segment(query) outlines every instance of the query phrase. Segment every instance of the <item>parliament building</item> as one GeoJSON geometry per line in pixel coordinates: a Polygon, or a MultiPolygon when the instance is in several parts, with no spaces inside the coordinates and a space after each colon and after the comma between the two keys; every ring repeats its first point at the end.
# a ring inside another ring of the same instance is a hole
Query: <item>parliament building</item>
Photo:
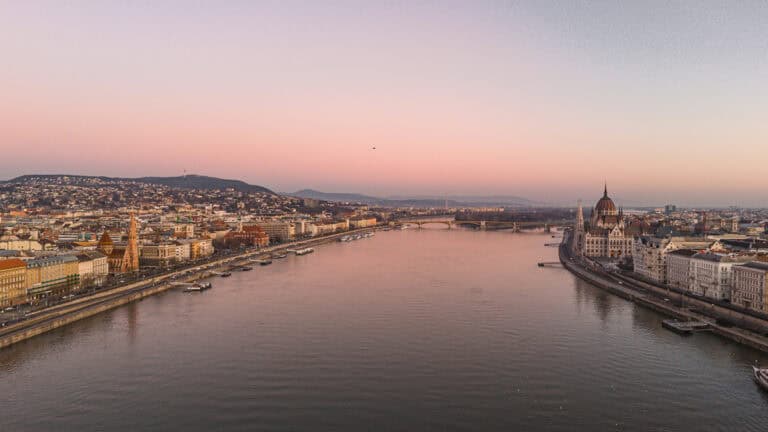
{"type": "Polygon", "coordinates": [[[575,248],[586,257],[619,259],[632,256],[634,235],[626,229],[623,212],[617,208],[613,201],[608,195],[606,185],[603,195],[593,209],[589,222],[585,223],[580,203],[579,205],[575,230],[575,248]]]}

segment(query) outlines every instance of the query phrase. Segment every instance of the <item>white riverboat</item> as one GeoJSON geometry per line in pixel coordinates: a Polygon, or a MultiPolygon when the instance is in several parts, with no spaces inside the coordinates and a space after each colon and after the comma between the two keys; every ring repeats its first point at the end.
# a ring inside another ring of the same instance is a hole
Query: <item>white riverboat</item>
{"type": "Polygon", "coordinates": [[[753,366],[753,372],[755,381],[765,390],[768,391],[768,368],[760,368],[753,366]]]}
{"type": "Polygon", "coordinates": [[[212,284],[209,282],[197,282],[199,283],[194,283],[189,285],[185,287],[183,291],[186,292],[200,292],[212,288],[212,284]]]}

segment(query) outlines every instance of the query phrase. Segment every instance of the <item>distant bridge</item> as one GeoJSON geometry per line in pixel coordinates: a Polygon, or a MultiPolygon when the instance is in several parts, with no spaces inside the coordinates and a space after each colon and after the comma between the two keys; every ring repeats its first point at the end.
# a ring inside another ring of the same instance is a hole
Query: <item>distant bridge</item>
{"type": "Polygon", "coordinates": [[[481,230],[504,230],[509,229],[518,232],[524,229],[528,229],[543,228],[546,232],[550,232],[552,227],[564,227],[573,225],[573,221],[569,220],[522,221],[496,221],[474,220],[456,220],[453,218],[431,218],[427,219],[404,219],[397,222],[403,225],[415,225],[420,229],[425,225],[433,224],[444,225],[451,230],[454,226],[465,227],[470,227],[481,230]]]}

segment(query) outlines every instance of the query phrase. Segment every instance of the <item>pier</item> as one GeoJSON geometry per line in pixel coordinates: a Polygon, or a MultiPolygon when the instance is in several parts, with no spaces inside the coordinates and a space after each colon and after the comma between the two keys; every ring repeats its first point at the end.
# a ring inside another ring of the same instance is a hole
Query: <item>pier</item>
{"type": "Polygon", "coordinates": [[[696,331],[705,331],[710,329],[710,324],[700,321],[681,321],[674,319],[667,319],[662,321],[662,327],[681,335],[689,335],[696,331]]]}

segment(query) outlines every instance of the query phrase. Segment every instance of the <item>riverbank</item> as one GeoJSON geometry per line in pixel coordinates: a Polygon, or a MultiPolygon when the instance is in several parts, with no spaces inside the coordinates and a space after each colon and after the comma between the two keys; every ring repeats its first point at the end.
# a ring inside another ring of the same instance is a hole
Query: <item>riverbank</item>
{"type": "MultiPolygon", "coordinates": [[[[749,329],[718,324],[718,320],[727,320],[727,322],[749,322],[749,326],[753,328],[760,323],[755,323],[755,318],[729,310],[725,312],[720,311],[713,305],[699,299],[682,296],[675,297],[669,292],[623,275],[615,274],[601,270],[588,268],[571,255],[568,246],[568,235],[566,234],[558,251],[560,261],[564,267],[576,276],[601,289],[667,316],[686,321],[698,321],[706,323],[709,331],[736,342],[764,352],[768,352],[768,338],[749,329]],[[707,309],[707,315],[697,311],[707,309]],[[682,306],[678,306],[673,303],[676,299],[682,306]]],[[[768,323],[762,322],[763,328],[768,328],[768,323]]]]}
{"type": "Polygon", "coordinates": [[[175,287],[171,282],[193,282],[212,277],[217,272],[248,263],[247,259],[277,252],[283,252],[290,248],[316,246],[335,241],[340,237],[354,233],[373,231],[373,228],[363,228],[325,236],[277,245],[228,257],[190,269],[184,269],[120,286],[36,312],[28,319],[4,328],[0,332],[0,349],[98,314],[166,291],[175,287]]]}

